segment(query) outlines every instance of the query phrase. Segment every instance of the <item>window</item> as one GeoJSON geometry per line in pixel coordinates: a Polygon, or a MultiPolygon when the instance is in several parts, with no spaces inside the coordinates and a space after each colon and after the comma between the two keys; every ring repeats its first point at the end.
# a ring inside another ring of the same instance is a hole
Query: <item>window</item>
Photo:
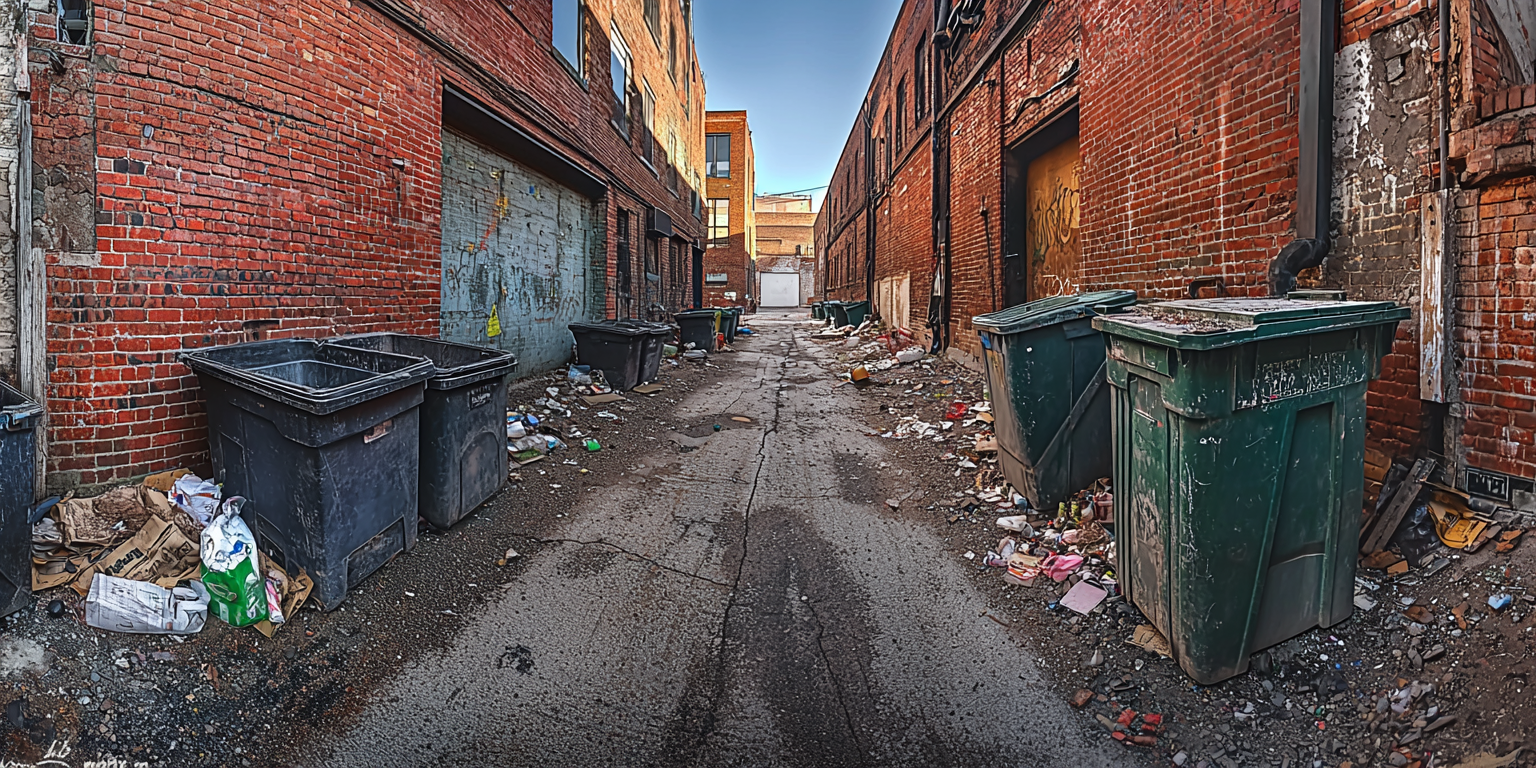
{"type": "Polygon", "coordinates": [[[920,38],[914,52],[913,77],[913,96],[915,117],[920,118],[926,113],[926,102],[928,88],[926,50],[926,42],[925,38],[920,38]]]}
{"type": "Polygon", "coordinates": [[[615,27],[612,31],[611,48],[611,77],[614,100],[613,107],[613,123],[627,136],[629,132],[629,118],[630,102],[628,92],[628,73],[631,67],[630,51],[618,31],[615,27]]]}
{"type": "Polygon", "coordinates": [[[585,64],[582,46],[582,0],[552,0],[553,5],[552,26],[552,45],[562,58],[580,78],[585,79],[585,64]]]}
{"type": "Polygon", "coordinates": [[[622,296],[630,296],[632,291],[632,262],[630,236],[630,215],[628,211],[618,210],[616,229],[617,251],[616,279],[618,292],[622,296]]]}
{"type": "Polygon", "coordinates": [[[904,79],[898,86],[896,97],[895,140],[895,149],[899,155],[904,146],[904,139],[906,120],[907,85],[904,79]]]}
{"type": "Polygon", "coordinates": [[[669,72],[675,84],[679,74],[678,63],[678,45],[677,28],[674,24],[669,31],[669,72]]]}
{"type": "Polygon", "coordinates": [[[659,48],[661,41],[660,0],[644,0],[644,14],[646,22],[659,48]]]}
{"type": "Polygon", "coordinates": [[[726,198],[709,199],[708,242],[708,248],[715,248],[727,245],[730,237],[729,226],[730,200],[726,198]]]}
{"type": "Polygon", "coordinates": [[[884,112],[882,121],[883,125],[882,135],[884,138],[884,170],[887,176],[891,173],[892,167],[892,141],[890,141],[891,133],[891,114],[889,108],[884,112]]]}
{"type": "Polygon", "coordinates": [[[707,134],[706,139],[706,154],[707,176],[713,178],[730,178],[730,164],[731,138],[729,134],[707,134]]]}
{"type": "Polygon", "coordinates": [[[655,146],[657,142],[654,135],[655,96],[648,82],[643,82],[642,122],[644,129],[641,136],[642,150],[642,155],[646,161],[654,166],[655,162],[655,146]]]}

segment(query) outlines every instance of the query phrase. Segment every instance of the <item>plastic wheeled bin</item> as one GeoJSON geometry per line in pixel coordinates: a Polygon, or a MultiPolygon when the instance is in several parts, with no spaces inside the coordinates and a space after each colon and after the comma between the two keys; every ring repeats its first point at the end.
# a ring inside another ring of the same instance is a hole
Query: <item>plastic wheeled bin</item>
{"type": "Polygon", "coordinates": [[[830,300],[823,303],[823,314],[833,327],[840,328],[847,325],[847,314],[842,309],[845,303],[838,300],[830,300]]]}
{"type": "Polygon", "coordinates": [[[241,513],[255,535],[261,555],[276,559],[290,574],[304,568],[314,581],[316,601],[328,612],[341,604],[346,592],[397,554],[415,547],[417,527],[420,441],[419,424],[426,382],[437,371],[431,360],[307,340],[274,340],[182,352],[180,359],[198,374],[207,407],[210,447],[216,480],[224,484],[224,497],[243,496],[248,500],[241,513]]]}
{"type": "Polygon", "coordinates": [[[1037,509],[1045,509],[1111,473],[1109,390],[1104,386],[1105,354],[1102,335],[1091,326],[1097,307],[1122,307],[1135,303],[1136,293],[1125,289],[1045,298],[972,319],[980,335],[1003,475],[1037,509]]]}
{"type": "Polygon", "coordinates": [[[0,382],[0,616],[8,615],[30,603],[32,570],[30,514],[33,508],[34,494],[35,430],[44,412],[43,408],[18,391],[0,382]]]}
{"type": "Polygon", "coordinates": [[[734,343],[742,314],[743,310],[738,306],[714,308],[720,312],[720,325],[719,332],[724,334],[727,343],[734,343]]]}
{"type": "Polygon", "coordinates": [[[826,319],[824,312],[824,306],[825,302],[812,302],[810,305],[811,315],[813,319],[820,320],[826,319]]]}
{"type": "Polygon", "coordinates": [[[1290,298],[1252,299],[1222,298],[1173,301],[1097,318],[1092,323],[1106,335],[1112,393],[1117,574],[1127,596],[1169,640],[1181,668],[1198,683],[1211,684],[1246,671],[1251,654],[1317,626],[1332,626],[1352,612],[1362,493],[1367,384],[1378,375],[1399,323],[1410,311],[1392,303],[1290,298]]]}
{"type": "Polygon", "coordinates": [[[869,301],[858,301],[854,302],[842,302],[838,310],[841,325],[851,325],[856,327],[862,324],[867,317],[869,306],[869,301]]]}
{"type": "Polygon", "coordinates": [[[601,371],[608,384],[618,390],[626,391],[658,377],[663,345],[672,332],[669,325],[631,320],[604,320],[606,321],[570,323],[568,327],[576,341],[577,363],[591,366],[601,371]]]}
{"type": "Polygon", "coordinates": [[[506,351],[404,334],[376,333],[330,339],[331,344],[429,359],[437,370],[427,381],[421,413],[418,513],[436,528],[445,529],[459,521],[501,489],[508,476],[508,453],[506,449],[507,388],[509,376],[518,364],[514,355],[506,351]]]}
{"type": "Polygon", "coordinates": [[[716,335],[719,319],[719,311],[712,309],[690,310],[677,313],[673,315],[679,326],[679,337],[681,344],[693,343],[695,349],[711,352],[715,350],[716,335]]]}

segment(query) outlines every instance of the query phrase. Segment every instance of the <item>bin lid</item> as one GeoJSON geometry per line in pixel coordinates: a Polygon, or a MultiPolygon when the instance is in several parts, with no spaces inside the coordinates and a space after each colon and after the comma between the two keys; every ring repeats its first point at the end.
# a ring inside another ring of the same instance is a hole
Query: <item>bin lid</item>
{"type": "Polygon", "coordinates": [[[313,414],[326,415],[425,381],[435,374],[436,368],[429,359],[324,343],[311,339],[285,339],[185,350],[177,358],[199,375],[211,376],[232,385],[313,414]],[[338,374],[332,381],[322,383],[281,375],[291,370],[333,372],[338,374]]]}
{"type": "Polygon", "coordinates": [[[1133,312],[1099,317],[1094,326],[1104,332],[1183,349],[1203,350],[1230,346],[1266,338],[1275,338],[1374,325],[1393,324],[1410,316],[1410,310],[1393,302],[1346,301],[1333,298],[1312,298],[1312,293],[1296,293],[1283,298],[1222,298],[1178,300],[1139,306],[1133,312]]]}
{"type": "Polygon", "coordinates": [[[675,313],[673,317],[680,318],[695,318],[708,316],[712,317],[716,316],[719,310],[713,309],[697,309],[695,310],[686,310],[675,313]]]}
{"type": "Polygon", "coordinates": [[[1096,314],[1094,308],[1100,306],[1123,307],[1136,303],[1137,294],[1130,290],[1107,290],[1044,298],[988,314],[973,317],[972,322],[975,327],[995,334],[1013,334],[1096,314]]]}
{"type": "Polygon", "coordinates": [[[653,329],[647,324],[609,320],[594,322],[574,322],[569,324],[568,329],[574,333],[580,333],[601,332],[615,335],[636,337],[653,333],[653,329]]]}

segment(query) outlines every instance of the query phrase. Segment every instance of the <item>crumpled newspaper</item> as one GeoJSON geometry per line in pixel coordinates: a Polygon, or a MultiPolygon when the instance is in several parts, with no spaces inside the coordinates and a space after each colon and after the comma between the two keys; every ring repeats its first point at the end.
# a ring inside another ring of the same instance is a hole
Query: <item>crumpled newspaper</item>
{"type": "Polygon", "coordinates": [[[85,603],[85,617],[87,625],[100,629],[117,632],[155,634],[190,634],[199,632],[206,624],[210,595],[200,582],[192,581],[187,586],[168,589],[151,583],[119,578],[96,573],[85,603]]]}

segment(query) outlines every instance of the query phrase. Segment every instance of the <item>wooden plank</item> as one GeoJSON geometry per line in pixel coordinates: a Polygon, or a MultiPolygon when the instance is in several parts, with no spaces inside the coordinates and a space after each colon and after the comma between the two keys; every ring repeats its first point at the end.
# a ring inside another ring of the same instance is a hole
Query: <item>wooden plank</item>
{"type": "Polygon", "coordinates": [[[1419,459],[1399,487],[1386,511],[1379,517],[1361,549],[1362,553],[1368,554],[1382,549],[1395,531],[1416,498],[1424,482],[1434,470],[1436,463],[1433,459],[1419,459]]]}

